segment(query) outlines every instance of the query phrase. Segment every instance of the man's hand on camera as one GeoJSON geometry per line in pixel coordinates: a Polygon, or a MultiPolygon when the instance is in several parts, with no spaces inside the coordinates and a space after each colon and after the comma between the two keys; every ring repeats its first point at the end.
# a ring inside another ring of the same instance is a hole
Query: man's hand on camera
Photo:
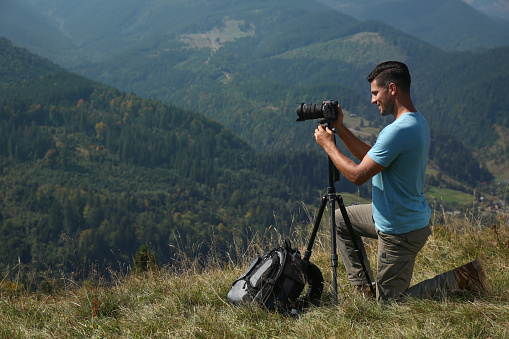
{"type": "Polygon", "coordinates": [[[337,109],[338,117],[337,119],[333,124],[337,132],[342,126],[343,124],[343,118],[344,116],[341,108],[339,104],[338,104],[337,109]]]}
{"type": "Polygon", "coordinates": [[[315,131],[315,138],[317,142],[320,146],[326,150],[326,149],[332,145],[335,145],[334,140],[334,132],[326,126],[319,125],[315,131]]]}

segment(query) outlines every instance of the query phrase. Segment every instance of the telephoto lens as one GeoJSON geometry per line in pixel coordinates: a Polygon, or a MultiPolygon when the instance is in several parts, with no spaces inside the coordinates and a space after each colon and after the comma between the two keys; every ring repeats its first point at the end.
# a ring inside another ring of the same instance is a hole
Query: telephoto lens
{"type": "Polygon", "coordinates": [[[333,100],[324,101],[322,104],[313,103],[309,104],[303,103],[298,104],[297,113],[299,117],[296,121],[302,121],[321,118],[322,119],[321,123],[327,123],[336,121],[338,117],[338,101],[333,100]]]}
{"type": "Polygon", "coordinates": [[[299,103],[298,106],[297,111],[297,115],[300,117],[296,120],[298,121],[302,121],[314,119],[322,118],[324,117],[323,112],[323,104],[319,104],[313,103],[309,104],[303,103],[299,103]]]}

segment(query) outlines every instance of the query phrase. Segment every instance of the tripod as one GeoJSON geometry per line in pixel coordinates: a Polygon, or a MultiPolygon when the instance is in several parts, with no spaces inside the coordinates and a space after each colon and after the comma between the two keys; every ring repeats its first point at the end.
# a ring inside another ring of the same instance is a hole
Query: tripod
{"type": "MultiPolygon", "coordinates": [[[[336,305],[338,301],[337,296],[337,274],[338,260],[336,240],[335,206],[337,200],[344,221],[346,225],[354,246],[354,250],[361,264],[367,282],[373,295],[375,295],[375,291],[373,287],[365,265],[363,256],[356,240],[354,232],[345,206],[341,195],[337,194],[334,186],[334,182],[339,181],[340,177],[337,169],[329,156],[328,159],[329,183],[326,195],[322,197],[321,205],[316,219],[315,220],[311,236],[309,240],[307,248],[304,255],[304,260],[309,261],[312,252],[312,248],[316,237],[325,208],[328,202],[330,213],[331,245],[331,265],[332,269],[334,293],[333,298],[336,305]]],[[[327,127],[334,131],[333,127],[331,122],[327,122],[327,127]]],[[[336,143],[335,134],[334,136],[334,143],[336,143]]]]}

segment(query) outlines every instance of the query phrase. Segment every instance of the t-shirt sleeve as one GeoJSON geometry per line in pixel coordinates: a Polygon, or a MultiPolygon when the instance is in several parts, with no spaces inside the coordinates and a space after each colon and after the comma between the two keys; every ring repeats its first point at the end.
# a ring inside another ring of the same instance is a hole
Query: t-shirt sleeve
{"type": "Polygon", "coordinates": [[[369,150],[368,155],[371,159],[380,165],[388,167],[395,158],[404,151],[407,145],[405,144],[409,141],[405,139],[401,130],[397,127],[389,125],[381,132],[374,146],[369,150]]]}

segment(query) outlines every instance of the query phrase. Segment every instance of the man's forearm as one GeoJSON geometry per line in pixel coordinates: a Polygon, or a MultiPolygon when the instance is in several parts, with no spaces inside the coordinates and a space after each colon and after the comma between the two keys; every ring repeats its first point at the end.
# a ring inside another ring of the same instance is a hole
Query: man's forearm
{"type": "Polygon", "coordinates": [[[341,124],[341,127],[337,129],[337,134],[348,149],[357,159],[362,160],[371,148],[371,146],[362,141],[358,138],[345,126],[341,124]]]}
{"type": "MultiPolygon", "coordinates": [[[[360,185],[364,183],[372,177],[384,169],[384,167],[372,160],[369,156],[365,155],[361,160],[360,164],[356,164],[339,150],[334,141],[333,131],[322,126],[319,126],[315,131],[315,138],[317,142],[325,151],[327,153],[337,169],[349,180],[356,185],[360,185]]],[[[347,133],[342,129],[338,131],[343,138],[347,141],[350,146],[359,156],[363,153],[366,154],[370,147],[358,139],[350,132],[347,133]]]]}
{"type": "Polygon", "coordinates": [[[357,165],[337,148],[336,145],[331,143],[325,146],[324,149],[329,156],[335,167],[349,180],[355,184],[357,180],[357,165]]]}

